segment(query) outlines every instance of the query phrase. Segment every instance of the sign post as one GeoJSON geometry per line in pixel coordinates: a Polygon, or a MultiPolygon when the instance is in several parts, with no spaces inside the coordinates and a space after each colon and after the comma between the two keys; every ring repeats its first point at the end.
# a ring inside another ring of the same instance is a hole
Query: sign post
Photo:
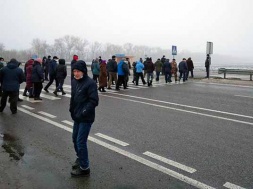
{"type": "Polygon", "coordinates": [[[177,46],[172,46],[172,52],[173,58],[174,60],[174,56],[177,55],[177,46]]]}
{"type": "Polygon", "coordinates": [[[207,42],[206,50],[206,54],[210,54],[208,55],[213,54],[213,42],[207,42]]]}

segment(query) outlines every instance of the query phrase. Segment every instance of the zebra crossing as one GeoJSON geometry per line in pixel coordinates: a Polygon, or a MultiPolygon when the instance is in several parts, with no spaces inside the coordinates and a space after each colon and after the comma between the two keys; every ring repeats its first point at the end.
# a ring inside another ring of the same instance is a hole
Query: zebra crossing
{"type": "MultiPolygon", "coordinates": [[[[128,89],[123,89],[119,91],[115,90],[116,85],[112,85],[112,90],[106,89],[106,93],[118,93],[121,91],[135,90],[142,89],[154,88],[158,87],[162,87],[170,85],[175,85],[184,84],[183,82],[179,83],[180,82],[176,83],[172,82],[173,83],[157,82],[153,82],[151,87],[146,86],[148,85],[143,85],[141,84],[137,86],[134,83],[130,82],[128,84],[128,89]]],[[[55,85],[51,85],[49,89],[48,88],[49,93],[45,92],[42,88],[42,91],[40,96],[42,99],[53,100],[51,101],[59,100],[63,97],[71,98],[71,85],[67,85],[65,83],[63,87],[66,94],[67,95],[61,95],[60,91],[59,94],[57,97],[53,94],[55,87],[55,85]]],[[[43,101],[35,100],[33,99],[35,98],[30,98],[22,95],[24,89],[20,89],[20,94],[19,96],[21,100],[27,101],[31,103],[40,103],[43,101]]],[[[99,94],[101,94],[100,92],[99,94]]]]}

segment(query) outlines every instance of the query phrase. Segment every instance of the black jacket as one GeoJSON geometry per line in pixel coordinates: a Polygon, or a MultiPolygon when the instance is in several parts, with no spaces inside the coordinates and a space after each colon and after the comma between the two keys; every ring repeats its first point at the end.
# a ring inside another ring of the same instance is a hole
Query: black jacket
{"type": "Polygon", "coordinates": [[[99,100],[98,96],[97,87],[96,83],[89,77],[85,74],[84,74],[83,78],[79,79],[80,80],[73,79],[72,82],[71,91],[70,108],[69,110],[71,114],[72,119],[77,122],[85,122],[90,123],[94,122],[95,118],[95,108],[98,104],[99,100]]]}
{"type": "Polygon", "coordinates": [[[107,63],[107,71],[110,72],[117,72],[117,62],[113,59],[111,60],[107,63]]]}
{"type": "Polygon", "coordinates": [[[25,82],[25,76],[22,69],[18,67],[18,63],[19,64],[16,60],[12,60],[6,65],[8,66],[3,67],[0,71],[0,81],[2,84],[2,90],[5,91],[19,91],[20,85],[24,80],[25,82]]]}
{"type": "Polygon", "coordinates": [[[60,64],[58,66],[57,64],[56,73],[56,78],[59,80],[64,80],[66,78],[67,74],[67,72],[66,65],[60,64]]]}
{"type": "Polygon", "coordinates": [[[42,67],[40,63],[35,61],[33,66],[32,73],[32,82],[43,82],[44,75],[43,72],[44,72],[42,67]]]}

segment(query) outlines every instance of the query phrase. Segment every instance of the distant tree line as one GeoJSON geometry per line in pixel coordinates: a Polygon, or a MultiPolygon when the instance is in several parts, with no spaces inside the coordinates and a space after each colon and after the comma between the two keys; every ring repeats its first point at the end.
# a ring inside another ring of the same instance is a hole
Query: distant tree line
{"type": "MultiPolygon", "coordinates": [[[[171,49],[163,49],[159,47],[150,47],[143,45],[135,45],[131,43],[126,43],[123,45],[117,45],[110,43],[103,44],[98,42],[88,42],[88,40],[75,36],[67,35],[65,36],[54,40],[54,44],[50,45],[44,40],[37,38],[32,40],[30,49],[22,50],[6,50],[4,44],[0,43],[0,56],[4,57],[5,60],[10,60],[11,58],[15,58],[20,61],[24,62],[28,60],[34,54],[40,57],[51,55],[52,56],[58,56],[59,58],[63,58],[67,61],[71,61],[74,54],[78,54],[79,58],[89,62],[93,59],[99,56],[106,60],[110,58],[115,54],[122,54],[131,55],[135,57],[135,59],[139,59],[140,57],[145,58],[145,56],[154,58],[153,59],[161,58],[163,54],[167,57],[172,58],[171,49]]],[[[177,59],[184,57],[186,58],[192,55],[189,51],[182,51],[178,54],[177,59]]],[[[204,54],[201,54],[203,58],[205,58],[204,54]]]]}

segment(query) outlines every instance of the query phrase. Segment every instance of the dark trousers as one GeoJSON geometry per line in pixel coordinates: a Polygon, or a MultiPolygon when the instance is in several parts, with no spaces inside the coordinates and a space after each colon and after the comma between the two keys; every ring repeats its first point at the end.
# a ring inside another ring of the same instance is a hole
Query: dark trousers
{"type": "Polygon", "coordinates": [[[48,76],[49,72],[48,74],[48,68],[45,68],[44,72],[45,74],[45,80],[48,80],[48,76]]]}
{"type": "Polygon", "coordinates": [[[168,82],[172,82],[171,79],[171,72],[165,72],[165,82],[167,83],[168,82]]]}
{"type": "Polygon", "coordinates": [[[8,96],[9,97],[10,107],[10,111],[11,109],[12,113],[17,112],[17,103],[19,95],[19,91],[3,91],[1,100],[1,104],[0,111],[3,111],[6,106],[7,100],[8,96]]]}
{"type": "Polygon", "coordinates": [[[209,72],[210,70],[208,65],[206,68],[206,77],[209,78],[209,72]]]}
{"type": "Polygon", "coordinates": [[[41,93],[41,91],[43,87],[42,82],[35,82],[34,84],[33,82],[33,87],[34,93],[33,91],[34,95],[34,98],[39,98],[41,93]]]}
{"type": "Polygon", "coordinates": [[[97,84],[98,82],[99,75],[93,74],[93,79],[97,84]]]}
{"type": "Polygon", "coordinates": [[[55,79],[56,85],[56,89],[59,85],[59,84],[58,80],[57,80],[55,75],[50,75],[50,76],[49,80],[50,78],[49,82],[45,87],[45,89],[48,89],[54,81],[55,79]]]}
{"type": "Polygon", "coordinates": [[[64,92],[63,88],[64,80],[66,79],[57,79],[59,83],[58,87],[57,87],[56,91],[59,91],[64,92]]]}
{"type": "Polygon", "coordinates": [[[141,73],[136,73],[136,85],[138,85],[139,79],[139,77],[141,77],[142,83],[145,84],[147,83],[145,82],[144,77],[142,71],[141,73]]]}
{"type": "Polygon", "coordinates": [[[126,88],[126,83],[125,76],[123,75],[118,75],[118,81],[117,79],[116,89],[119,89],[119,87],[122,83],[123,85],[123,87],[126,88]]]}
{"type": "Polygon", "coordinates": [[[191,77],[193,78],[194,77],[193,72],[193,70],[189,70],[187,73],[187,78],[188,78],[190,71],[191,73],[191,77]]]}
{"type": "Polygon", "coordinates": [[[178,71],[180,72],[179,81],[180,81],[182,77],[183,75],[183,81],[187,80],[186,79],[186,71],[178,71]]]}
{"type": "Polygon", "coordinates": [[[156,81],[159,81],[160,71],[156,71],[156,81]]]}

